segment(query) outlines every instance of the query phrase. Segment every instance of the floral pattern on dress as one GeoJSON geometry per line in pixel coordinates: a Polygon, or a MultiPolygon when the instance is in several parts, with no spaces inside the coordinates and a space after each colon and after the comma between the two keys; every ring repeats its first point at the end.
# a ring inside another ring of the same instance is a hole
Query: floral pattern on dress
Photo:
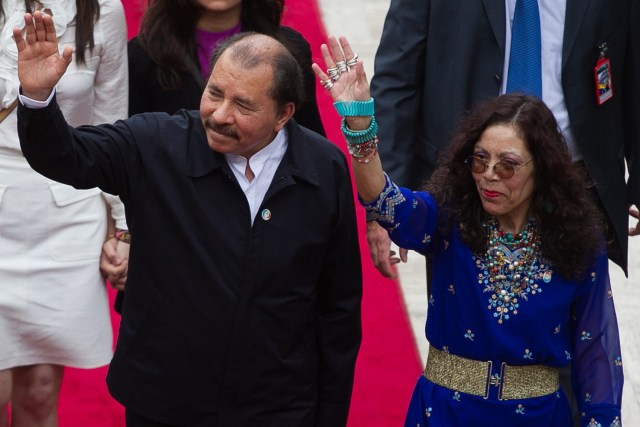
{"type": "Polygon", "coordinates": [[[475,337],[475,334],[469,329],[464,335],[465,338],[471,341],[474,341],[475,337]]]}

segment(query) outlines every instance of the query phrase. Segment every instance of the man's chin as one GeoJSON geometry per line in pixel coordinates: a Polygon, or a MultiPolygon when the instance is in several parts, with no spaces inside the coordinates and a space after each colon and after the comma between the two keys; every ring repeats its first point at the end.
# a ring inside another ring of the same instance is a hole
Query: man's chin
{"type": "Polygon", "coordinates": [[[227,153],[230,151],[230,147],[228,143],[223,143],[218,140],[215,140],[209,139],[208,142],[209,147],[213,150],[220,153],[227,153]]]}

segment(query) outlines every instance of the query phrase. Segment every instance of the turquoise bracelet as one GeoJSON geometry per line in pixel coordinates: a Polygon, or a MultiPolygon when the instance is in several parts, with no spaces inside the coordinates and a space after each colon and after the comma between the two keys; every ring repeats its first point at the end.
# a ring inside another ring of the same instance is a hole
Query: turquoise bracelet
{"type": "Polygon", "coordinates": [[[342,117],[365,116],[374,116],[374,101],[372,97],[367,101],[338,101],[334,102],[334,106],[338,114],[342,117]]]}
{"type": "Polygon", "coordinates": [[[359,131],[354,131],[348,128],[346,123],[346,119],[342,118],[342,124],[341,129],[346,139],[349,144],[360,144],[373,139],[377,136],[378,126],[374,116],[372,118],[371,123],[367,129],[359,131]]]}

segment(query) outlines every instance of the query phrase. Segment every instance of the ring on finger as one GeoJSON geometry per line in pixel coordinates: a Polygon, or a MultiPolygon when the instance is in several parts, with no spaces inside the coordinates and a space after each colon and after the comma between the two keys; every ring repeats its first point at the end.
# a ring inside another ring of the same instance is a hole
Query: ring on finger
{"type": "Polygon", "coordinates": [[[330,78],[326,80],[320,80],[320,82],[322,85],[326,90],[330,90],[333,85],[333,82],[331,78],[330,78]]]}
{"type": "Polygon", "coordinates": [[[336,62],[336,66],[338,69],[338,70],[340,73],[348,71],[347,62],[343,60],[336,62]]]}
{"type": "Polygon", "coordinates": [[[330,68],[328,69],[327,70],[327,74],[330,78],[331,80],[336,81],[340,77],[341,71],[337,68],[330,68]]]}
{"type": "Polygon", "coordinates": [[[349,66],[354,66],[357,64],[358,56],[354,51],[354,56],[350,59],[346,61],[346,65],[349,66]]]}

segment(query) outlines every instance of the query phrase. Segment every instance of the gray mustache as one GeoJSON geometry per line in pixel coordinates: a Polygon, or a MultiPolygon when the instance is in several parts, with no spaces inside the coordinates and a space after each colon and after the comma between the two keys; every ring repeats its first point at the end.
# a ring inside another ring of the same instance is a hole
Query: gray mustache
{"type": "Polygon", "coordinates": [[[212,130],[223,135],[227,136],[238,139],[238,136],[235,130],[231,126],[227,125],[219,125],[215,124],[212,120],[207,120],[206,122],[206,126],[212,130]]]}

